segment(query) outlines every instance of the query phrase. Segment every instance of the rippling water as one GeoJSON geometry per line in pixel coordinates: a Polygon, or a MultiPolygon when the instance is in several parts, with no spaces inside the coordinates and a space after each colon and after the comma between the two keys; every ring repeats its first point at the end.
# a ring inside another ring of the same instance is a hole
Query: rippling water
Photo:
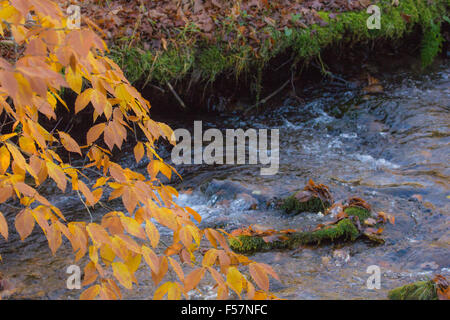
{"type": "MultiPolygon", "coordinates": [[[[276,110],[248,117],[237,114],[220,117],[204,117],[203,128],[269,128],[280,129],[280,172],[274,176],[259,176],[259,166],[244,165],[240,166],[188,166],[180,167],[184,180],[177,187],[189,191],[180,195],[178,203],[194,207],[203,217],[202,226],[220,226],[229,230],[251,224],[259,227],[303,229],[329,219],[315,213],[288,217],[264,203],[271,198],[285,196],[302,187],[309,179],[329,185],[336,201],[357,195],[367,200],[376,211],[384,211],[395,216],[396,225],[387,225],[384,235],[387,241],[385,245],[375,247],[363,242],[254,254],[253,259],[271,264],[281,277],[272,283],[272,290],[280,297],[290,299],[349,299],[370,298],[383,299],[393,287],[428,277],[437,272],[450,277],[450,221],[449,216],[450,136],[450,85],[448,64],[421,77],[401,72],[386,76],[381,80],[385,93],[375,96],[365,96],[356,90],[338,92],[321,88],[312,89],[306,102],[302,104],[288,100],[276,110]],[[381,290],[370,290],[366,288],[367,268],[371,265],[379,265],[382,271],[381,290]]],[[[0,266],[0,270],[16,283],[16,298],[76,298],[79,293],[65,289],[66,267],[73,262],[68,248],[60,250],[55,258],[51,256],[45,240],[38,231],[23,243],[15,237],[7,245],[0,241],[0,252],[5,260],[0,266]]],[[[140,270],[140,287],[124,296],[130,298],[149,298],[153,290],[147,270],[140,270]]],[[[57,196],[54,200],[68,212],[79,218],[82,212],[75,198],[57,196]]],[[[205,280],[200,289],[202,293],[193,297],[202,299],[215,297],[210,293],[212,282],[205,280]]],[[[176,120],[167,122],[173,127],[192,127],[192,122],[176,120]]],[[[124,164],[134,162],[131,154],[122,160],[124,164]]]]}

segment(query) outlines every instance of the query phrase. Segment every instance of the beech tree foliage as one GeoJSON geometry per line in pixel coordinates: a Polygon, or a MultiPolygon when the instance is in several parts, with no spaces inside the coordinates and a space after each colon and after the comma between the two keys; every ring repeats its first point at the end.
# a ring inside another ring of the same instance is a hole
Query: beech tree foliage
{"type": "MultiPolygon", "coordinates": [[[[177,205],[174,200],[179,195],[174,188],[163,184],[158,178],[160,173],[168,178],[178,173],[160,158],[155,149],[155,141],[162,137],[174,143],[171,129],[166,124],[154,121],[149,117],[150,103],[132,86],[116,63],[105,56],[107,45],[96,33],[97,26],[89,21],[79,29],[67,29],[67,17],[52,0],[1,0],[0,5],[0,37],[11,45],[14,54],[8,57],[0,57],[0,115],[12,125],[2,126],[0,140],[0,202],[4,209],[12,201],[20,202],[20,208],[15,210],[14,225],[22,240],[28,237],[36,226],[42,230],[52,253],[56,254],[65,236],[69,241],[77,261],[88,255],[88,262],[84,267],[82,299],[120,299],[123,288],[130,289],[138,282],[134,274],[142,264],[147,264],[156,289],[154,298],[180,299],[198,286],[200,280],[208,274],[216,281],[217,298],[226,299],[233,290],[240,298],[257,299],[274,298],[269,292],[269,276],[278,277],[270,266],[255,262],[229,249],[226,231],[210,229],[201,230],[196,226],[202,217],[191,208],[177,205]],[[98,203],[109,188],[109,201],[120,197],[126,210],[106,212],[99,223],[86,221],[67,221],[63,213],[39,192],[42,186],[52,180],[61,192],[75,192],[88,210],[98,203]],[[75,117],[82,110],[90,110],[94,123],[85,133],[87,145],[81,145],[68,133],[57,128],[57,107],[75,117]],[[111,160],[112,151],[121,149],[129,133],[140,130],[145,139],[136,143],[134,153],[137,163],[147,156],[149,162],[146,176],[111,160]],[[62,153],[76,154],[84,160],[84,165],[76,167],[69,161],[63,161],[62,153]],[[171,242],[164,247],[158,230],[162,225],[171,230],[171,242]],[[65,102],[61,93],[63,89],[75,92],[77,96],[73,106],[65,102]],[[56,125],[53,131],[43,124],[42,119],[56,125]],[[206,250],[199,250],[203,240],[209,242],[206,250]],[[170,268],[176,276],[167,280],[170,268]],[[188,265],[190,272],[185,274],[188,265]]],[[[0,234],[7,242],[10,231],[4,214],[0,211],[0,234]]]]}

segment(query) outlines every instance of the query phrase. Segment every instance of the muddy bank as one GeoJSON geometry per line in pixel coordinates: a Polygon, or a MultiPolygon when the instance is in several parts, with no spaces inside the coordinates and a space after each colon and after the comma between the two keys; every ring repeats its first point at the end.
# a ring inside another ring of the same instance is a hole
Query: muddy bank
{"type": "Polygon", "coordinates": [[[125,1],[106,2],[90,1],[76,2],[81,6],[82,14],[98,24],[101,30],[97,29],[109,43],[111,49],[110,56],[122,67],[128,78],[139,87],[151,91],[152,103],[157,105],[159,97],[163,96],[165,100],[161,105],[175,104],[180,111],[185,108],[214,107],[219,111],[244,92],[248,99],[241,107],[245,109],[261,101],[284,83],[302,77],[301,71],[312,62],[327,76],[327,65],[335,59],[324,59],[325,50],[332,49],[339,55],[350,55],[364,47],[372,49],[383,42],[385,53],[394,53],[399,41],[408,37],[413,37],[415,55],[421,57],[423,67],[429,65],[437,54],[442,43],[446,38],[445,30],[448,26],[448,0],[358,1],[216,1],[163,1],[155,2],[125,1]],[[380,29],[367,28],[367,21],[371,15],[365,11],[372,3],[380,7],[380,29]],[[222,90],[227,91],[217,95],[222,90]]]}

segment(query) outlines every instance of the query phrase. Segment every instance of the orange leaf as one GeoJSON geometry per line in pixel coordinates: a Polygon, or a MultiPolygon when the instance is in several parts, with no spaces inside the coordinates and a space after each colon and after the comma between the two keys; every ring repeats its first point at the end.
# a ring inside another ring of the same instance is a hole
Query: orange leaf
{"type": "Polygon", "coordinates": [[[81,150],[79,146],[75,140],[69,135],[68,134],[61,131],[58,131],[61,141],[61,142],[66,150],[70,152],[78,153],[78,154],[82,155],[81,150]]]}
{"type": "Polygon", "coordinates": [[[47,170],[49,175],[56,183],[59,189],[61,189],[64,193],[66,186],[67,182],[66,180],[66,176],[63,170],[57,165],[50,161],[46,161],[47,170]]]}
{"type": "Polygon", "coordinates": [[[87,144],[89,145],[97,140],[103,132],[105,128],[106,124],[104,123],[100,123],[96,125],[95,125],[88,130],[87,135],[87,144]]]}
{"type": "Polygon", "coordinates": [[[89,235],[93,241],[99,244],[105,244],[110,245],[111,241],[109,236],[106,230],[101,226],[95,223],[90,223],[86,228],[87,231],[89,235]]]}
{"type": "Polygon", "coordinates": [[[198,268],[194,270],[191,273],[185,277],[184,284],[184,290],[186,293],[195,288],[198,284],[202,278],[204,274],[205,270],[204,268],[198,268]]]}
{"type": "Polygon", "coordinates": [[[181,281],[184,281],[184,273],[179,263],[174,259],[170,257],[168,257],[170,263],[173,269],[178,276],[181,281]]]}
{"type": "Polygon", "coordinates": [[[100,287],[99,285],[95,285],[90,287],[81,293],[80,298],[80,300],[92,300],[96,297],[97,297],[100,291],[100,287]]]}
{"type": "Polygon", "coordinates": [[[15,226],[20,236],[22,241],[30,235],[33,230],[35,223],[35,221],[29,209],[22,209],[16,217],[15,222],[15,226]]]}
{"type": "Polygon", "coordinates": [[[87,89],[77,96],[75,103],[75,113],[77,113],[84,109],[90,101],[92,96],[94,92],[94,89],[90,88],[87,89]]]}
{"type": "Polygon", "coordinates": [[[8,240],[8,226],[5,217],[4,217],[2,212],[0,212],[0,234],[6,239],[4,240],[8,240]]]}
{"type": "Polygon", "coordinates": [[[144,155],[145,151],[144,146],[142,142],[138,142],[134,148],[134,153],[136,160],[137,163],[140,162],[140,161],[144,155]]]}
{"type": "Polygon", "coordinates": [[[250,263],[249,268],[250,274],[255,281],[258,286],[263,290],[267,292],[269,289],[269,279],[264,269],[256,263],[250,263]]]}

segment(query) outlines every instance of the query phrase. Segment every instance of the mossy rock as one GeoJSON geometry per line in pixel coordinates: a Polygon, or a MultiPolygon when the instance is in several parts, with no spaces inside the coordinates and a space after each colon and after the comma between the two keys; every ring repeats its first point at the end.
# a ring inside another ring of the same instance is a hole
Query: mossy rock
{"type": "Polygon", "coordinates": [[[307,193],[304,191],[300,191],[282,200],[280,208],[287,213],[292,214],[297,214],[305,212],[313,212],[311,213],[325,212],[325,210],[331,206],[331,202],[322,200],[320,197],[312,196],[312,195],[305,197],[299,195],[307,193]]]}
{"type": "Polygon", "coordinates": [[[238,236],[229,240],[229,244],[231,249],[237,252],[248,253],[281,249],[291,249],[301,245],[312,244],[318,245],[324,242],[333,242],[339,240],[347,241],[345,240],[355,241],[360,235],[359,231],[350,219],[343,219],[336,224],[319,230],[308,232],[299,232],[288,234],[282,234],[287,239],[278,239],[274,241],[266,242],[262,237],[257,235],[253,236],[244,235],[238,236]]]}
{"type": "Polygon", "coordinates": [[[430,280],[428,281],[421,281],[403,286],[394,289],[388,292],[388,297],[391,300],[438,300],[437,292],[435,283],[430,280]]]}
{"type": "Polygon", "coordinates": [[[372,216],[371,211],[361,207],[357,206],[350,206],[352,207],[348,207],[343,211],[350,217],[354,216],[358,217],[361,222],[362,222],[366,219],[370,218],[372,216]]]}

